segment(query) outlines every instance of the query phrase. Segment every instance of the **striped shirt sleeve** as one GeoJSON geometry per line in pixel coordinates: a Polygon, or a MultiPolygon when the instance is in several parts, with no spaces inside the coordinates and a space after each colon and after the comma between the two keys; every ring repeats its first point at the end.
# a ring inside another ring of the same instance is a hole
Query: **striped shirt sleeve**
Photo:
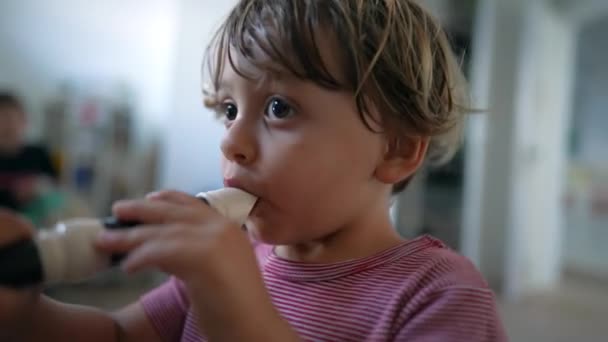
{"type": "Polygon", "coordinates": [[[172,276],[168,281],[144,295],[140,300],[141,303],[152,324],[163,341],[179,341],[181,337],[189,305],[184,286],[180,281],[172,276]]]}
{"type": "Polygon", "coordinates": [[[494,296],[491,290],[483,288],[460,286],[452,286],[447,288],[435,291],[427,296],[426,300],[421,302],[415,312],[402,322],[401,328],[396,335],[395,341],[407,341],[424,342],[428,341],[457,342],[483,342],[490,341],[495,342],[508,341],[497,313],[494,296]]]}

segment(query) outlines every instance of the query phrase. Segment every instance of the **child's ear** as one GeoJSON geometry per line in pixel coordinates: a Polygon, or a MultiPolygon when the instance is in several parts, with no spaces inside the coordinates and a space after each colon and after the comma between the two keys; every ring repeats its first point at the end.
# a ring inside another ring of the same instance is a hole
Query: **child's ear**
{"type": "Polygon", "coordinates": [[[405,137],[398,139],[393,139],[387,143],[386,151],[383,159],[378,165],[375,171],[375,178],[381,182],[387,184],[396,184],[406,179],[415,173],[424,161],[429,144],[429,137],[405,137]]]}

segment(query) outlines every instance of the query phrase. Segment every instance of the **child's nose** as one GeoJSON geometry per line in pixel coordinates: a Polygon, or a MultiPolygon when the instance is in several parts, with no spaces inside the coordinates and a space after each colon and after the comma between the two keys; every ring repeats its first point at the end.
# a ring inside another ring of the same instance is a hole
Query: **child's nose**
{"type": "Polygon", "coordinates": [[[227,130],[221,144],[221,149],[226,159],[243,165],[250,164],[256,160],[258,153],[258,148],[255,133],[255,128],[253,124],[249,123],[245,120],[236,120],[227,130]]]}

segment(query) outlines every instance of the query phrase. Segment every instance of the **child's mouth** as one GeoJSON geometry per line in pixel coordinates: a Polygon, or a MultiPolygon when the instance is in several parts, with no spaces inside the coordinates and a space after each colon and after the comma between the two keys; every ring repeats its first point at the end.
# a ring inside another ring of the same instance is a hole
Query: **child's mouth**
{"type": "Polygon", "coordinates": [[[224,182],[224,187],[229,188],[235,188],[241,190],[250,194],[258,198],[258,200],[254,206],[255,209],[255,207],[259,201],[259,197],[257,193],[251,190],[241,182],[238,180],[234,178],[225,178],[223,184],[224,182]]]}
{"type": "Polygon", "coordinates": [[[224,187],[237,188],[238,188],[245,191],[247,190],[243,189],[241,182],[234,178],[226,178],[223,180],[224,186],[224,187]]]}

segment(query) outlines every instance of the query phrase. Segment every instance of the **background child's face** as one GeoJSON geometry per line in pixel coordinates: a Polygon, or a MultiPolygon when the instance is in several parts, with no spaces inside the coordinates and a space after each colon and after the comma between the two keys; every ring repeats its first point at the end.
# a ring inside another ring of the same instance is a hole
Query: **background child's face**
{"type": "Polygon", "coordinates": [[[12,106],[4,106],[0,105],[0,150],[12,150],[19,147],[23,143],[25,136],[26,124],[25,115],[19,109],[12,106]]]}
{"type": "Polygon", "coordinates": [[[241,188],[261,197],[247,225],[253,235],[265,242],[275,244],[295,244],[322,238],[360,218],[365,211],[386,204],[377,202],[391,188],[375,180],[374,173],[376,166],[383,157],[386,145],[383,136],[372,132],[366,127],[359,117],[353,95],[349,93],[329,91],[311,83],[288,77],[275,78],[260,85],[240,76],[227,64],[222,79],[222,85],[218,92],[219,112],[225,116],[227,130],[222,145],[223,156],[223,172],[227,185],[241,188]]]}

